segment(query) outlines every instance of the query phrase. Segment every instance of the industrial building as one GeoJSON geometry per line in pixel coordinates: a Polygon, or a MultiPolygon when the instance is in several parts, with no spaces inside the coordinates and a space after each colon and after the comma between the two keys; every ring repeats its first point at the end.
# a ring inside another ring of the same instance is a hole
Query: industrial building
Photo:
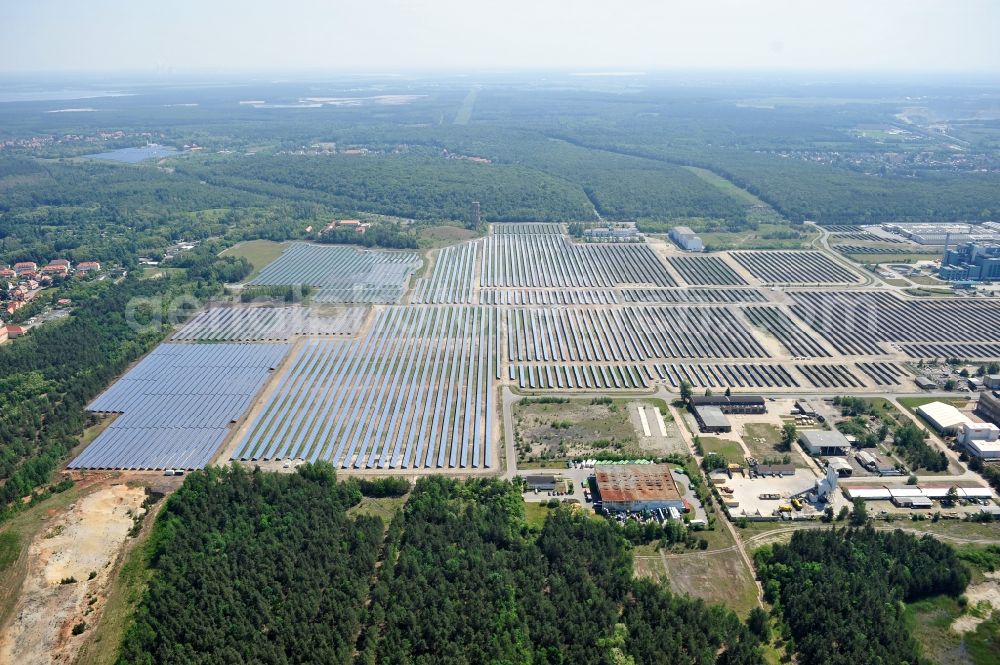
{"type": "Polygon", "coordinates": [[[751,395],[733,396],[692,396],[689,401],[689,405],[701,432],[730,432],[732,428],[725,414],[762,414],[766,412],[766,404],[764,398],[760,396],[751,395]]]}
{"type": "Polygon", "coordinates": [[[883,227],[886,231],[905,237],[915,243],[923,245],[937,245],[942,246],[948,243],[987,242],[1000,240],[1000,232],[991,226],[984,224],[979,226],[966,223],[902,223],[900,224],[888,224],[883,227]]]}
{"type": "Polygon", "coordinates": [[[924,390],[933,390],[937,388],[936,382],[925,376],[918,376],[915,380],[916,385],[920,388],[924,390]]]}
{"type": "Polygon", "coordinates": [[[967,450],[970,454],[983,459],[1000,459],[1000,429],[994,423],[962,423],[958,428],[956,434],[956,442],[967,450]]]}
{"type": "Polygon", "coordinates": [[[853,468],[845,458],[839,457],[832,457],[827,460],[828,466],[837,472],[838,477],[850,477],[853,473],[853,468]]]}
{"type": "Polygon", "coordinates": [[[898,505],[897,501],[905,499],[921,499],[920,503],[925,506],[927,500],[938,500],[947,499],[953,490],[955,499],[964,500],[974,499],[978,500],[995,498],[994,492],[990,488],[976,487],[970,487],[926,486],[921,485],[917,486],[894,487],[848,486],[843,489],[849,500],[860,499],[865,501],[878,500],[889,500],[898,505]]]}
{"type": "Polygon", "coordinates": [[[897,467],[896,469],[895,463],[869,451],[863,450],[855,453],[855,459],[862,467],[870,472],[883,476],[890,475],[894,476],[903,474],[897,467]]]}
{"type": "Polygon", "coordinates": [[[971,423],[969,418],[952,405],[941,402],[933,402],[921,406],[916,409],[917,414],[921,416],[940,434],[951,435],[955,434],[959,426],[964,423],[971,423]]]}
{"type": "Polygon", "coordinates": [[[704,245],[702,240],[691,228],[684,226],[679,226],[671,229],[669,235],[672,241],[679,247],[687,251],[699,252],[704,250],[704,245]]]}
{"type": "Polygon", "coordinates": [[[595,476],[598,493],[605,510],[616,512],[639,512],[672,508],[684,512],[687,508],[670,466],[659,464],[637,465],[624,465],[602,464],[595,467],[595,476]]]}
{"type": "Polygon", "coordinates": [[[993,242],[965,242],[950,250],[946,245],[938,274],[939,278],[946,281],[955,282],[993,281],[1000,279],[1000,244],[993,242]]]}
{"type": "Polygon", "coordinates": [[[795,409],[802,415],[811,417],[815,417],[818,413],[814,406],[809,401],[800,399],[795,401],[795,409]]]}
{"type": "Polygon", "coordinates": [[[527,486],[530,490],[541,491],[550,491],[556,489],[557,481],[556,477],[551,475],[530,475],[525,477],[525,479],[527,486]]]}
{"type": "Polygon", "coordinates": [[[719,407],[715,406],[706,406],[698,408],[695,412],[695,416],[701,432],[708,433],[731,432],[732,426],[728,419],[719,407]]]}
{"type": "Polygon", "coordinates": [[[799,441],[803,448],[812,455],[831,456],[844,456],[850,453],[851,445],[843,434],[835,430],[804,430],[799,435],[799,441]]]}
{"type": "Polygon", "coordinates": [[[583,233],[585,240],[592,241],[614,242],[642,240],[642,236],[638,231],[634,224],[623,224],[618,226],[611,226],[585,229],[583,233]]]}
{"type": "Polygon", "coordinates": [[[975,414],[986,421],[995,424],[1000,425],[1000,398],[994,393],[981,393],[974,412],[975,414]]]}

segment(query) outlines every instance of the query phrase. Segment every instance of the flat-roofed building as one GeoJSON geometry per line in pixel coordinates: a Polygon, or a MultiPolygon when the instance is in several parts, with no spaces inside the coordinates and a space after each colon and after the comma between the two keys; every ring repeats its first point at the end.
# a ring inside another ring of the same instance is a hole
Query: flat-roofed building
{"type": "Polygon", "coordinates": [[[933,402],[919,406],[916,410],[917,414],[923,417],[938,433],[951,435],[955,433],[961,424],[971,422],[969,418],[952,405],[942,402],[933,402]]]}
{"type": "Polygon", "coordinates": [[[732,425],[726,416],[720,408],[716,406],[705,406],[698,408],[695,412],[695,416],[699,426],[700,431],[708,433],[721,432],[728,432],[732,431],[732,425]]]}
{"type": "Polygon", "coordinates": [[[618,465],[600,464],[595,467],[595,477],[599,495],[605,509],[614,512],[638,512],[674,508],[682,512],[687,508],[670,466],[661,464],[639,465],[618,465]]]}
{"type": "Polygon", "coordinates": [[[811,455],[834,456],[844,456],[848,454],[851,447],[845,436],[836,430],[806,430],[799,433],[799,442],[811,455]]]}
{"type": "Polygon", "coordinates": [[[551,475],[529,475],[524,478],[529,489],[533,490],[550,491],[556,489],[557,482],[558,482],[556,477],[551,475]]]}
{"type": "Polygon", "coordinates": [[[983,459],[1000,459],[1000,429],[994,423],[962,423],[958,428],[956,434],[956,442],[965,447],[970,454],[983,459]]]}
{"type": "Polygon", "coordinates": [[[978,416],[989,422],[1000,425],[1000,397],[993,393],[982,393],[977,403],[974,413],[978,416]]]}

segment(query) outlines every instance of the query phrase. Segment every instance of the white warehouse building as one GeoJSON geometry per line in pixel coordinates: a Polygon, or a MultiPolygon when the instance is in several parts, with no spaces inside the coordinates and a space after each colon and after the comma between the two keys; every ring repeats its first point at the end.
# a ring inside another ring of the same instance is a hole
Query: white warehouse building
{"type": "Polygon", "coordinates": [[[679,226],[671,229],[669,233],[670,238],[681,248],[688,251],[698,252],[703,251],[704,247],[702,240],[693,230],[685,226],[679,226]]]}
{"type": "Polygon", "coordinates": [[[941,402],[933,402],[921,406],[916,409],[917,414],[925,418],[938,433],[951,435],[956,433],[960,425],[973,422],[968,417],[952,405],[941,402]]]}
{"type": "Polygon", "coordinates": [[[983,459],[1000,459],[1000,428],[991,423],[962,423],[957,430],[956,439],[958,444],[964,446],[969,453],[983,459]]]}

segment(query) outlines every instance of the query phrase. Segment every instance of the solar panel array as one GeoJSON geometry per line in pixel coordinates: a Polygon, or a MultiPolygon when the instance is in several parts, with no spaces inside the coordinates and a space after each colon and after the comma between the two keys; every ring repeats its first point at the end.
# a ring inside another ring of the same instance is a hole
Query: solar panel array
{"type": "Polygon", "coordinates": [[[997,357],[998,332],[1000,328],[1000,302],[994,299],[960,300],[921,300],[903,299],[889,293],[838,291],[799,291],[790,294],[795,304],[792,311],[831,343],[840,353],[850,355],[883,355],[880,343],[888,342],[898,345],[911,357],[938,357],[985,358],[997,357]]]}
{"type": "Polygon", "coordinates": [[[266,266],[255,279],[250,281],[249,285],[308,285],[317,288],[312,297],[315,302],[332,303],[394,303],[400,300],[410,275],[422,264],[419,255],[411,252],[363,251],[348,247],[293,243],[277,259],[266,266]]]}
{"type": "Polygon", "coordinates": [[[76,469],[131,469],[200,468],[209,463],[227,435],[231,422],[242,416],[274,367],[279,364],[290,346],[282,344],[222,344],[200,345],[167,343],[157,348],[88,406],[89,411],[121,414],[68,467],[76,469]]]}
{"type": "Polygon", "coordinates": [[[474,306],[392,307],[380,312],[366,337],[348,342],[312,341],[302,345],[290,362],[290,369],[249,427],[232,458],[243,460],[322,459],[345,468],[482,468],[492,466],[493,378],[499,378],[497,309],[474,306]]]}
{"type": "Polygon", "coordinates": [[[368,311],[367,307],[357,306],[321,308],[296,306],[282,307],[225,307],[211,307],[200,312],[171,338],[175,341],[277,341],[303,335],[352,335],[359,329],[368,311]]]}
{"type": "Polygon", "coordinates": [[[731,256],[753,275],[765,283],[785,283],[789,284],[810,283],[854,283],[858,281],[858,276],[819,251],[776,250],[766,251],[739,251],[731,252],[731,256]]]}
{"type": "Polygon", "coordinates": [[[503,234],[486,237],[481,282],[482,287],[576,288],[597,287],[611,287],[620,285],[647,284],[658,286],[676,286],[675,281],[655,253],[644,243],[600,244],[583,244],[573,243],[563,236],[552,234],[523,235],[513,234],[503,234]]]}
{"type": "Polygon", "coordinates": [[[448,303],[463,304],[472,304],[475,279],[476,262],[483,241],[477,241],[456,246],[445,247],[439,251],[431,276],[419,279],[411,302],[419,303],[444,304],[448,303]]]}

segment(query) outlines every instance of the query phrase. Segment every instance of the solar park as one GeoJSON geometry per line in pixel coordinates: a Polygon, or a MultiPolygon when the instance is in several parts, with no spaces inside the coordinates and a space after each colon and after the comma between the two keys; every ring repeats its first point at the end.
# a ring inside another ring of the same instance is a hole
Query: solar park
{"type": "Polygon", "coordinates": [[[587,395],[657,393],[669,400],[683,381],[700,390],[744,390],[788,395],[835,390],[875,394],[913,384],[913,361],[949,355],[971,358],[1000,357],[1000,304],[991,300],[919,299],[864,287],[855,273],[820,250],[736,251],[691,256],[647,242],[577,243],[555,223],[493,224],[485,237],[421,254],[294,243],[248,285],[312,285],[316,290],[310,301],[294,305],[229,304],[202,310],[88,407],[94,412],[119,415],[70,466],[74,468],[196,468],[211,463],[281,464],[325,460],[346,471],[492,473],[501,466],[500,417],[506,394],[545,392],[587,395]],[[413,280],[422,261],[430,268],[413,280]]]}

